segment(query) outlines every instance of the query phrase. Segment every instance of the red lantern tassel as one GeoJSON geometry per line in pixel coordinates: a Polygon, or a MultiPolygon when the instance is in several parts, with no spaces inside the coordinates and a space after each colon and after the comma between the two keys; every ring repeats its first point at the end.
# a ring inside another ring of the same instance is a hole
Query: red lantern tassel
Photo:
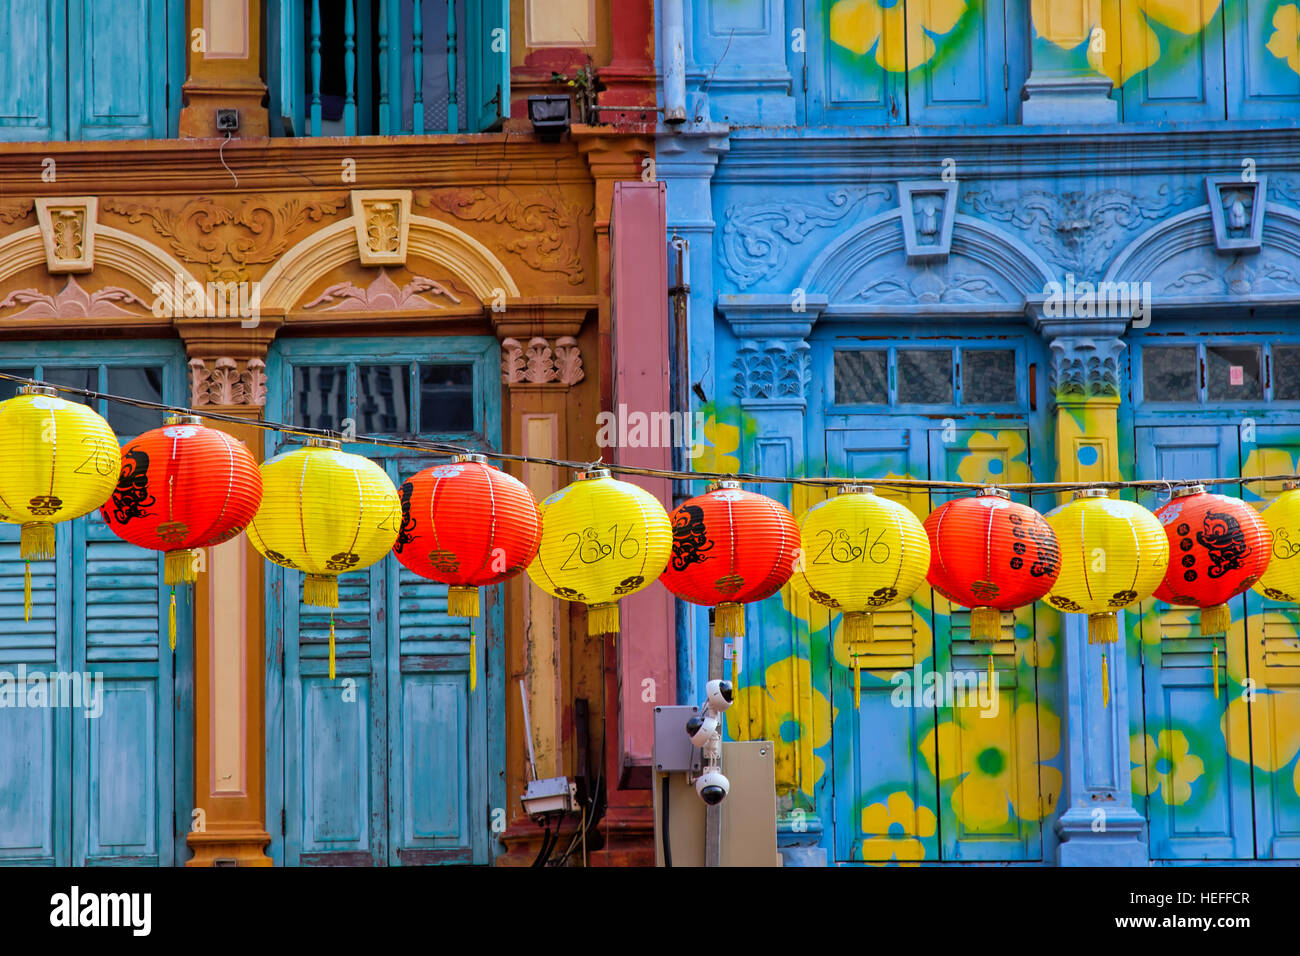
{"type": "Polygon", "coordinates": [[[1231,617],[1230,608],[1225,604],[1221,604],[1203,608],[1200,614],[1200,630],[1202,636],[1225,634],[1230,626],[1231,617]]]}
{"type": "Polygon", "coordinates": [[[193,583],[197,581],[196,558],[196,553],[192,548],[165,552],[164,569],[164,583],[170,585],[193,583]]]}
{"type": "Polygon", "coordinates": [[[973,607],[970,612],[970,632],[972,640],[990,642],[999,640],[1001,636],[1002,624],[1002,613],[999,609],[992,607],[973,607]]]}
{"type": "Polygon", "coordinates": [[[1213,649],[1213,684],[1214,696],[1216,700],[1220,698],[1219,677],[1219,650],[1216,642],[1213,649]]]}
{"type": "Polygon", "coordinates": [[[725,602],[717,605],[715,609],[715,628],[719,636],[726,638],[732,638],[745,635],[745,620],[744,605],[732,602],[725,602]]]}
{"type": "Polygon", "coordinates": [[[477,618],[480,613],[479,592],[477,587],[450,586],[448,590],[447,608],[449,616],[468,618],[477,618]]]}
{"type": "Polygon", "coordinates": [[[172,652],[175,652],[177,627],[176,622],[176,598],[174,586],[171,590],[169,610],[169,647],[172,652]]]}

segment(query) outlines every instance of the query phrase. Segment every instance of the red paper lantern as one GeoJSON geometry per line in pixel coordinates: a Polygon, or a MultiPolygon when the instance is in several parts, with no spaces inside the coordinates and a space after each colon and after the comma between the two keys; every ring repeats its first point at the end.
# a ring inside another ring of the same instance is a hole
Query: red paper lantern
{"type": "Polygon", "coordinates": [[[393,550],[401,564],[420,576],[449,585],[448,614],[471,618],[479,616],[479,587],[497,584],[525,569],[537,552],[541,534],[541,522],[535,500],[522,482],[488,464],[484,455],[461,455],[448,464],[426,468],[408,479],[399,489],[403,521],[393,550]]]}
{"type": "Polygon", "coordinates": [[[1163,525],[1169,541],[1170,557],[1165,577],[1154,596],[1170,604],[1201,608],[1200,622],[1202,635],[1226,633],[1231,620],[1227,602],[1251,587],[1264,573],[1271,557],[1269,528],[1253,508],[1240,499],[1206,492],[1203,485],[1189,485],[1174,490],[1170,501],[1154,512],[1163,525]]]}
{"type": "Polygon", "coordinates": [[[1044,518],[1030,507],[1011,501],[1008,491],[989,488],[972,497],[951,500],[933,511],[924,522],[934,556],[928,577],[929,583],[949,601],[971,609],[971,636],[974,640],[995,641],[1001,638],[1001,613],[1034,602],[1049,592],[1060,571],[1060,552],[1056,536],[1044,518]]]}
{"type": "Polygon", "coordinates": [[[744,634],[744,604],[765,599],[775,593],[791,577],[800,540],[798,527],[789,510],[771,498],[742,490],[736,481],[721,481],[704,495],[687,500],[672,512],[673,544],[669,565],[659,579],[674,594],[693,604],[716,607],[715,632],[727,638],[744,634]]]}
{"type": "MultiPolygon", "coordinates": [[[[218,545],[239,535],[256,514],[262,498],[262,477],[254,457],[242,442],[223,432],[204,426],[199,416],[168,416],[165,425],[140,435],[123,448],[119,479],[109,500],[99,510],[104,521],[117,536],[137,546],[165,552],[164,581],[169,586],[196,581],[197,571],[194,549],[218,545]]],[[[175,647],[175,596],[173,591],[169,616],[170,644],[175,647]]]]}

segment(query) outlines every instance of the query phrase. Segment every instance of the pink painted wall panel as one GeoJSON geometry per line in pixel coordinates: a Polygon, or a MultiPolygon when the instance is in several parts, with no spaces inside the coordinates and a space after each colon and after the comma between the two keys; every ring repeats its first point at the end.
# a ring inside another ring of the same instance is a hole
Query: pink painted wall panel
{"type": "MultiPolygon", "coordinates": [[[[670,411],[669,340],[665,184],[656,182],[615,182],[611,221],[614,394],[614,413],[632,425],[634,415],[650,416],[670,411]]],[[[653,706],[675,704],[675,650],[673,597],[658,581],[621,602],[622,633],[616,645],[620,670],[620,777],[628,786],[648,786],[653,740],[653,706]],[[643,701],[643,681],[654,680],[655,700],[643,701]]],[[[607,460],[647,467],[671,468],[672,452],[657,429],[650,428],[648,447],[615,447],[604,451],[607,460]]],[[[671,508],[671,484],[669,480],[626,477],[653,494],[667,508],[671,508]]]]}

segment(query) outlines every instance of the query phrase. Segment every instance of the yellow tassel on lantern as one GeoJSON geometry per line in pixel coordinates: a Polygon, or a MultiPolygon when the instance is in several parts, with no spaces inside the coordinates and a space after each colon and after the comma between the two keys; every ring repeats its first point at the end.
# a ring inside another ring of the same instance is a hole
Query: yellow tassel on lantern
{"type": "Polygon", "coordinates": [[[1118,625],[1116,612],[1102,612],[1089,614],[1088,629],[1089,644],[1108,644],[1118,642],[1118,625]]]}
{"type": "Polygon", "coordinates": [[[25,612],[24,621],[30,621],[33,602],[32,599],[32,583],[30,561],[25,564],[25,612]]]}
{"type": "MultiPolygon", "coordinates": [[[[471,694],[475,691],[477,680],[477,648],[476,635],[475,631],[471,629],[469,654],[470,653],[469,687],[471,694]]],[[[477,589],[474,589],[476,597],[477,597],[477,589]]]]}
{"type": "Polygon", "coordinates": [[[196,553],[192,548],[165,552],[164,569],[164,583],[170,586],[181,584],[191,584],[197,582],[197,574],[195,557],[196,553]]]}
{"type": "Polygon", "coordinates": [[[55,525],[45,522],[29,522],[22,525],[20,535],[20,557],[25,561],[54,559],[55,554],[55,525]]]}
{"type": "Polygon", "coordinates": [[[176,609],[176,597],[174,588],[172,588],[170,597],[168,633],[169,633],[169,649],[174,652],[176,645],[177,622],[176,609]]]}
{"type": "Polygon", "coordinates": [[[995,676],[995,662],[992,647],[987,660],[987,685],[989,693],[992,694],[994,686],[995,676]]]}
{"type": "Polygon", "coordinates": [[[858,655],[853,654],[851,662],[854,678],[854,694],[855,710],[860,709],[861,684],[860,677],[860,671],[858,655]]]}
{"type": "Polygon", "coordinates": [[[1002,627],[1002,613],[999,609],[992,607],[972,607],[970,613],[970,632],[972,640],[990,642],[1000,640],[1002,627]]]}
{"type": "Polygon", "coordinates": [[[1220,698],[1219,677],[1219,650],[1216,642],[1213,649],[1213,686],[1214,696],[1216,700],[1220,698]]]}
{"type": "Polygon", "coordinates": [[[851,645],[862,643],[871,643],[874,639],[874,632],[872,616],[870,612],[855,611],[843,613],[843,620],[844,640],[851,645]]]}
{"type": "Polygon", "coordinates": [[[715,630],[722,638],[732,638],[745,635],[745,614],[743,605],[732,602],[717,604],[715,611],[715,630]]]}
{"type": "Polygon", "coordinates": [[[448,589],[447,608],[449,616],[468,618],[477,618],[480,613],[479,591],[477,587],[451,586],[448,589]]]}
{"type": "Polygon", "coordinates": [[[1202,636],[1206,636],[1218,634],[1225,634],[1230,626],[1231,616],[1230,608],[1225,604],[1202,608],[1200,614],[1200,631],[1202,636]]]}
{"type": "Polygon", "coordinates": [[[338,608],[338,581],[335,576],[308,574],[305,579],[304,586],[304,603],[310,606],[338,608]]]}
{"type": "Polygon", "coordinates": [[[618,634],[620,627],[618,602],[591,605],[588,610],[588,635],[597,636],[605,634],[618,634]]]}
{"type": "Polygon", "coordinates": [[[1103,708],[1108,707],[1110,695],[1110,688],[1107,653],[1104,647],[1102,650],[1102,692],[1103,708]]]}
{"type": "Polygon", "coordinates": [[[331,609],[330,616],[330,624],[328,645],[329,647],[329,680],[334,681],[336,672],[335,639],[334,612],[331,609]]]}

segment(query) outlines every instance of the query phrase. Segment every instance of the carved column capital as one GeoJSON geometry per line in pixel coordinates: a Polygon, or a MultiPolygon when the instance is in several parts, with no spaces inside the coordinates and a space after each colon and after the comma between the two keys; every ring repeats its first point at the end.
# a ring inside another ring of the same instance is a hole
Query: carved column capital
{"type": "Polygon", "coordinates": [[[826,296],[737,296],[724,295],[718,297],[718,307],[740,340],[733,366],[734,375],[732,391],[743,403],[760,402],[805,405],[811,376],[811,348],[806,340],[827,303],[826,296]]]}
{"type": "Polygon", "coordinates": [[[545,338],[535,335],[524,344],[512,337],[502,340],[502,383],[509,386],[532,385],[556,385],[566,387],[576,385],[585,378],[581,354],[577,340],[571,336],[561,336],[555,339],[553,345],[545,338]]]}
{"type": "Polygon", "coordinates": [[[267,380],[264,361],[259,358],[237,360],[227,355],[206,361],[200,357],[189,360],[190,406],[196,409],[215,406],[265,407],[267,392],[267,380]]]}

